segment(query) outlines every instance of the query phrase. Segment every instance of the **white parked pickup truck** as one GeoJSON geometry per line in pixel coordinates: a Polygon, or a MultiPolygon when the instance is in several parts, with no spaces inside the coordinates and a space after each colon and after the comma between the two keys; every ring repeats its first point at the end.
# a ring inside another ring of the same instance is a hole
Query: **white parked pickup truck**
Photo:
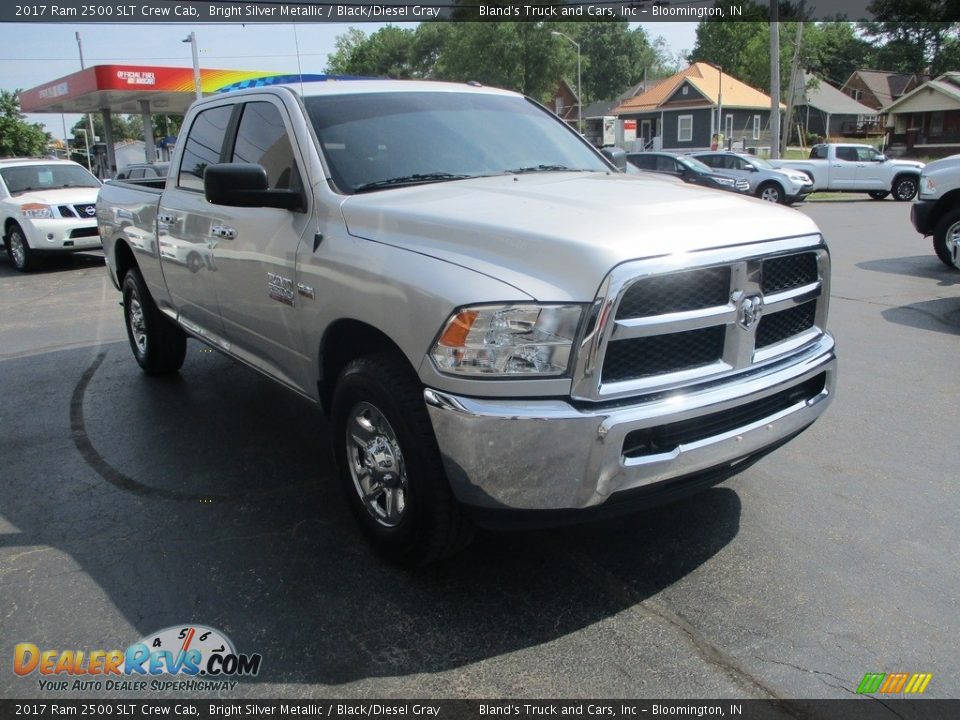
{"type": "MultiPolygon", "coordinates": [[[[359,524],[379,550],[400,562],[419,563],[448,554],[465,544],[474,523],[557,522],[663,502],[726,479],[803,431],[823,412],[834,395],[836,358],[827,322],[831,257],[817,226],[802,213],[755,199],[621,172],[556,116],[519,94],[480,86],[426,82],[359,80],[262,87],[198,100],[187,115],[168,177],[157,189],[115,181],[103,186],[96,204],[110,275],[121,294],[133,357],[148,374],[177,372],[184,362],[187,336],[200,340],[309,398],[329,412],[340,481],[359,524]]],[[[263,432],[283,432],[264,419],[263,432]]]]}
{"type": "Polygon", "coordinates": [[[0,159],[0,218],[6,250],[18,271],[27,271],[33,268],[41,255],[50,255],[97,249],[102,247],[94,211],[100,181],[79,164],[68,161],[33,159],[0,159]]]}
{"type": "Polygon", "coordinates": [[[882,200],[892,193],[897,201],[910,201],[916,194],[923,163],[907,160],[891,160],[871,146],[860,144],[819,144],[813,146],[808,160],[769,160],[772,167],[797,170],[806,173],[813,181],[813,191],[848,192],[868,193],[874,200],[882,200]]]}
{"type": "Polygon", "coordinates": [[[960,269],[960,155],[955,155],[932,162],[925,167],[921,175],[918,199],[911,207],[911,221],[917,231],[926,236],[932,235],[934,252],[945,265],[953,269],[960,269]]]}

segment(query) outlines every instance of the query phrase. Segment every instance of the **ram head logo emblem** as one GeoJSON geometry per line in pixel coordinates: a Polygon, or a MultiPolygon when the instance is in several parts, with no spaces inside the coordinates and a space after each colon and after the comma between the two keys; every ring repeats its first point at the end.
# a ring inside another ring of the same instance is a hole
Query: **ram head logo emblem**
{"type": "Polygon", "coordinates": [[[764,301],[762,296],[758,295],[740,297],[738,305],[738,324],[743,328],[748,330],[755,326],[760,319],[763,311],[764,301]]]}

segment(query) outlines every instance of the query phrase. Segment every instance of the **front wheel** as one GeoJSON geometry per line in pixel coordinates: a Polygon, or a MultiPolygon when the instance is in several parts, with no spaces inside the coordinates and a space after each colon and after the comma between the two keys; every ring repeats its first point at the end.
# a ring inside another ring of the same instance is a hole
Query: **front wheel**
{"type": "Polygon", "coordinates": [[[935,228],[933,238],[933,247],[938,258],[948,267],[955,269],[960,269],[960,209],[950,211],[940,219],[935,228]]]}
{"type": "Polygon", "coordinates": [[[779,203],[784,203],[785,199],[784,193],[781,187],[774,183],[767,183],[760,186],[757,191],[757,197],[768,202],[779,203]]]}
{"type": "Polygon", "coordinates": [[[182,330],[159,311],[154,302],[138,269],[134,267],[126,272],[122,285],[123,303],[126,329],[131,348],[138,363],[145,372],[158,375],[175,373],[182,367],[186,352],[186,337],[182,330]]]}
{"type": "Polygon", "coordinates": [[[890,191],[870,191],[868,194],[871,199],[876,200],[882,200],[886,198],[886,197],[890,195],[890,191]]]}
{"type": "Polygon", "coordinates": [[[911,176],[906,176],[897,179],[894,183],[892,190],[894,198],[898,201],[907,201],[912,200],[917,193],[918,187],[918,182],[916,178],[911,176]]]}
{"type": "Polygon", "coordinates": [[[7,237],[7,251],[9,256],[15,267],[18,271],[25,272],[32,270],[36,265],[36,258],[35,253],[31,249],[23,231],[18,225],[13,225],[9,231],[7,237]]]}
{"type": "Polygon", "coordinates": [[[406,565],[422,565],[452,554],[466,545],[472,537],[473,525],[453,496],[448,483],[419,382],[402,358],[387,354],[374,354],[351,361],[342,372],[335,387],[331,413],[335,450],[341,483],[349,504],[364,533],[378,551],[393,561],[406,565]]]}

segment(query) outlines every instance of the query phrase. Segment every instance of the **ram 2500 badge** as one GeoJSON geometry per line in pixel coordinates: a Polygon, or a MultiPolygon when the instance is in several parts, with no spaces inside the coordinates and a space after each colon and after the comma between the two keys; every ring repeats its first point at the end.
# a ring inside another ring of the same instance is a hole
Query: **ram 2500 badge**
{"type": "Polygon", "coordinates": [[[722,481],[804,430],[824,411],[834,394],[836,362],[833,339],[826,329],[831,261],[824,240],[812,220],[795,211],[728,193],[682,186],[650,176],[625,176],[552,113],[516,93],[470,85],[370,80],[261,88],[209,97],[192,106],[163,189],[108,183],[99,194],[98,215],[111,277],[123,295],[124,315],[133,355],[147,373],[175,373],[183,364],[187,336],[199,339],[317,402],[329,413],[340,477],[351,507],[370,540],[393,560],[427,562],[462,548],[476,522],[494,524],[510,517],[552,522],[658,502],[722,481]]]}

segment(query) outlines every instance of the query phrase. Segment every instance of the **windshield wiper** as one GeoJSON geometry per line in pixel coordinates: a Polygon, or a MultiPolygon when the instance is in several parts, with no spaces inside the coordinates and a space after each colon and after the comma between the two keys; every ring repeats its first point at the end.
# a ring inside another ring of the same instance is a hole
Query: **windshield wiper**
{"type": "Polygon", "coordinates": [[[556,164],[540,164],[535,166],[531,166],[505,170],[504,172],[510,174],[518,174],[540,172],[559,172],[563,171],[576,172],[588,172],[584,169],[571,168],[567,166],[556,164]]]}
{"type": "Polygon", "coordinates": [[[353,192],[361,192],[389,187],[408,185],[425,184],[429,183],[463,179],[467,179],[475,176],[464,174],[455,174],[443,172],[433,172],[431,173],[420,173],[397,177],[366,183],[355,188],[353,192]]]}

